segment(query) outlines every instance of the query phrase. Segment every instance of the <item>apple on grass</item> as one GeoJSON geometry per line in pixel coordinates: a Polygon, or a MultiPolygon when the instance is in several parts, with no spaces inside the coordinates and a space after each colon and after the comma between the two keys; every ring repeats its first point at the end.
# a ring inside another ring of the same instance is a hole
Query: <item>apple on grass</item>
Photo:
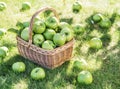
{"type": "Polygon", "coordinates": [[[91,48],[100,49],[102,46],[102,41],[98,38],[94,37],[96,38],[92,38],[89,42],[89,44],[91,48]]]}
{"type": "Polygon", "coordinates": [[[53,42],[54,42],[56,46],[61,46],[65,44],[66,40],[66,36],[65,35],[60,33],[56,33],[53,38],[53,42]]]}
{"type": "Polygon", "coordinates": [[[49,40],[47,40],[42,43],[42,48],[46,50],[51,50],[55,48],[55,44],[51,41],[49,40]]]}
{"type": "Polygon", "coordinates": [[[74,3],[73,4],[72,9],[74,13],[78,13],[80,10],[81,8],[82,10],[82,5],[77,1],[74,3]]]}
{"type": "Polygon", "coordinates": [[[0,47],[0,58],[2,59],[6,56],[8,55],[8,48],[4,46],[0,47]]]}
{"type": "Polygon", "coordinates": [[[31,71],[31,78],[35,80],[38,80],[46,78],[45,77],[45,72],[43,68],[39,67],[35,68],[31,71]]]}
{"type": "Polygon", "coordinates": [[[22,4],[22,8],[19,10],[22,11],[29,10],[31,7],[31,3],[29,2],[23,2],[22,4]]]}
{"type": "Polygon", "coordinates": [[[106,18],[102,20],[99,24],[101,28],[107,28],[107,29],[111,27],[111,21],[107,18],[106,18]]]}
{"type": "Polygon", "coordinates": [[[24,29],[23,29],[21,33],[21,38],[26,41],[30,40],[29,39],[29,28],[28,27],[24,29]]]}
{"type": "Polygon", "coordinates": [[[1,38],[4,34],[5,36],[6,30],[7,29],[1,28],[0,28],[0,36],[1,38]]]}
{"type": "Polygon", "coordinates": [[[86,84],[87,85],[92,83],[93,79],[92,74],[88,71],[82,71],[78,74],[77,79],[78,83],[82,84],[86,84]]]}
{"type": "Polygon", "coordinates": [[[43,34],[46,40],[52,40],[54,35],[57,33],[52,29],[46,29],[46,30],[43,34]]]}
{"type": "Polygon", "coordinates": [[[33,32],[37,34],[43,33],[45,31],[46,27],[44,22],[40,20],[39,20],[33,23],[33,32]]]}
{"type": "Polygon", "coordinates": [[[7,7],[7,6],[5,2],[0,2],[0,11],[2,11],[6,9],[7,7]]]}
{"type": "Polygon", "coordinates": [[[67,28],[63,28],[60,33],[66,36],[66,40],[67,42],[73,39],[73,34],[72,30],[66,27],[67,28]]]}
{"type": "Polygon", "coordinates": [[[33,44],[35,44],[37,46],[41,46],[45,39],[44,38],[42,34],[35,34],[33,37],[33,44]]]}
{"type": "Polygon", "coordinates": [[[83,26],[84,25],[78,24],[76,24],[72,26],[74,33],[77,34],[83,33],[85,30],[83,26]]]}
{"type": "Polygon", "coordinates": [[[22,62],[17,62],[13,64],[12,67],[13,71],[16,72],[21,73],[19,72],[24,72],[25,71],[25,67],[26,67],[24,63],[22,62]]]}
{"type": "Polygon", "coordinates": [[[99,13],[94,15],[93,16],[92,18],[94,22],[100,22],[103,18],[102,14],[99,13]]]}
{"type": "Polygon", "coordinates": [[[55,17],[50,16],[46,18],[45,23],[48,28],[50,28],[54,29],[58,27],[59,23],[58,19],[55,17]]]}

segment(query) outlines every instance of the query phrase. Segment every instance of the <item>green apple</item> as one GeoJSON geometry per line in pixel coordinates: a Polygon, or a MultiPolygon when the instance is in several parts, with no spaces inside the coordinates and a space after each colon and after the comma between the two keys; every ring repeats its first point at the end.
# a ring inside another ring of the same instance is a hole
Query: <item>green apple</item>
{"type": "Polygon", "coordinates": [[[100,22],[103,18],[102,14],[99,13],[94,15],[93,16],[92,18],[94,22],[100,22]]]}
{"type": "Polygon", "coordinates": [[[53,38],[53,40],[56,46],[61,46],[65,44],[66,40],[66,36],[60,33],[56,33],[53,38]]]}
{"type": "Polygon", "coordinates": [[[81,8],[82,10],[82,5],[77,1],[74,3],[73,4],[72,9],[74,13],[78,13],[80,10],[81,8]]]}
{"type": "Polygon", "coordinates": [[[87,85],[92,83],[93,79],[92,74],[88,71],[82,71],[78,74],[77,79],[78,83],[82,84],[86,84],[87,85]]]}
{"type": "Polygon", "coordinates": [[[41,20],[39,16],[37,16],[34,18],[34,22],[39,21],[41,20]]]}
{"type": "Polygon", "coordinates": [[[87,62],[85,60],[81,59],[82,60],[75,60],[74,62],[74,66],[76,69],[83,70],[87,68],[87,62]]]}
{"type": "Polygon", "coordinates": [[[46,18],[45,23],[47,27],[54,29],[58,27],[59,23],[58,19],[55,17],[50,16],[46,18]]]}
{"type": "Polygon", "coordinates": [[[17,62],[13,64],[12,67],[13,71],[16,72],[20,72],[18,73],[23,72],[25,71],[25,67],[26,67],[24,63],[22,62],[17,62]]]}
{"type": "Polygon", "coordinates": [[[7,29],[1,28],[0,28],[0,36],[1,38],[4,34],[5,36],[6,30],[7,29]]]}
{"type": "Polygon", "coordinates": [[[52,13],[52,11],[50,10],[46,10],[44,13],[44,17],[47,17],[51,15],[52,13]]]}
{"type": "Polygon", "coordinates": [[[106,18],[102,20],[99,24],[101,28],[110,28],[111,26],[111,21],[107,18],[106,18]]]}
{"type": "Polygon", "coordinates": [[[22,5],[21,11],[29,10],[31,7],[31,3],[29,2],[23,2],[22,5]]]}
{"type": "Polygon", "coordinates": [[[102,46],[102,41],[98,38],[92,38],[89,42],[89,44],[91,48],[100,49],[102,46]]]}
{"type": "Polygon", "coordinates": [[[72,26],[74,33],[77,34],[83,33],[85,31],[84,27],[80,24],[76,24],[72,26]]]}
{"type": "Polygon", "coordinates": [[[49,40],[47,40],[42,43],[42,48],[47,50],[51,50],[55,48],[55,44],[51,41],[49,40]]]}
{"type": "Polygon", "coordinates": [[[71,28],[71,26],[66,22],[60,22],[59,27],[61,29],[65,28],[66,27],[71,28]]]}
{"type": "Polygon", "coordinates": [[[8,53],[9,49],[5,46],[1,46],[3,47],[0,47],[2,49],[6,52],[6,55],[8,55],[8,53]]]}
{"type": "Polygon", "coordinates": [[[73,39],[73,34],[72,30],[66,27],[67,28],[63,28],[60,33],[65,35],[66,36],[66,40],[67,42],[73,39]]]}
{"type": "Polygon", "coordinates": [[[6,9],[7,7],[7,6],[5,2],[0,2],[0,11],[2,11],[6,9]]]}
{"type": "Polygon", "coordinates": [[[45,38],[45,39],[49,40],[53,40],[53,36],[57,33],[52,29],[48,29],[43,33],[45,38]]]}
{"type": "Polygon", "coordinates": [[[33,44],[35,44],[37,46],[41,46],[45,39],[44,38],[42,34],[35,34],[33,37],[33,44]]]}
{"type": "Polygon", "coordinates": [[[35,68],[31,71],[31,78],[35,80],[38,80],[46,78],[45,77],[45,72],[43,68],[39,67],[35,68]]]}
{"type": "Polygon", "coordinates": [[[45,23],[43,21],[39,20],[33,23],[33,29],[34,33],[35,33],[39,34],[44,32],[46,28],[45,23]]]}
{"type": "Polygon", "coordinates": [[[29,39],[29,28],[28,27],[24,29],[23,29],[21,33],[21,38],[26,41],[30,40],[29,39]]]}
{"type": "Polygon", "coordinates": [[[0,58],[3,59],[7,54],[7,49],[3,48],[5,47],[0,47],[0,58]]]}

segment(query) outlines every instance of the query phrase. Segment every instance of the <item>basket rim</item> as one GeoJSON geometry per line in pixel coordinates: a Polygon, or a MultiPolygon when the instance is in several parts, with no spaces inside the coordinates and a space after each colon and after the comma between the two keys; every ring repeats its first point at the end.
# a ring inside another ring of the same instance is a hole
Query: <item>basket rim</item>
{"type": "MultiPolygon", "coordinates": [[[[54,55],[54,52],[55,54],[58,50],[58,53],[60,49],[61,50],[65,48],[68,48],[75,43],[75,39],[73,38],[72,40],[66,43],[62,46],[56,48],[52,50],[46,50],[40,47],[38,47],[33,44],[31,44],[29,48],[33,50],[32,48],[34,48],[39,51],[42,51],[44,55],[44,53],[49,53],[54,55]]],[[[28,47],[29,42],[26,41],[21,38],[22,37],[16,36],[17,42],[18,43],[18,41],[22,41],[20,42],[22,43],[19,42],[21,44],[22,44],[27,47],[28,47]]],[[[34,49],[34,51],[35,51],[35,50],[34,49]]]]}

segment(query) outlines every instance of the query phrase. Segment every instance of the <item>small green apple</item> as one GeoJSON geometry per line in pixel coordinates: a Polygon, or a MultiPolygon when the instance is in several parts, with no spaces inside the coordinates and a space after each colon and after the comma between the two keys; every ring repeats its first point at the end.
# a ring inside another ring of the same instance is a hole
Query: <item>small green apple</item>
{"type": "Polygon", "coordinates": [[[71,26],[66,22],[60,22],[59,27],[61,29],[65,28],[66,27],[71,28],[71,26]]]}
{"type": "Polygon", "coordinates": [[[23,2],[22,5],[21,11],[29,10],[31,7],[31,3],[29,2],[23,2]]]}
{"type": "Polygon", "coordinates": [[[77,1],[74,3],[73,4],[72,9],[74,13],[78,13],[80,10],[81,8],[82,10],[82,5],[77,1]]]}
{"type": "Polygon", "coordinates": [[[111,21],[107,18],[106,18],[102,20],[99,24],[101,28],[110,28],[111,26],[111,21]]]}
{"type": "Polygon", "coordinates": [[[2,11],[6,9],[7,7],[7,6],[5,2],[0,2],[0,11],[2,11]]]}
{"type": "Polygon", "coordinates": [[[52,41],[48,40],[44,41],[42,44],[42,48],[47,50],[51,50],[54,49],[55,45],[52,41]]]}
{"type": "Polygon", "coordinates": [[[45,38],[45,39],[49,40],[53,40],[53,36],[57,33],[52,29],[48,29],[43,33],[45,38]]]}
{"type": "Polygon", "coordinates": [[[26,67],[24,63],[22,62],[17,62],[13,64],[12,67],[13,71],[16,72],[20,72],[18,73],[23,72],[25,71],[25,67],[26,67]]]}
{"type": "Polygon", "coordinates": [[[0,47],[0,58],[2,59],[7,55],[6,50],[5,51],[3,47],[0,47]]]}
{"type": "Polygon", "coordinates": [[[85,30],[83,26],[84,25],[78,24],[76,24],[72,26],[74,33],[77,34],[83,33],[85,30]]]}
{"type": "Polygon", "coordinates": [[[31,71],[31,78],[35,80],[38,80],[46,78],[45,77],[45,72],[43,68],[39,67],[35,68],[31,71]]]}
{"type": "Polygon", "coordinates": [[[103,18],[102,14],[99,13],[94,15],[93,16],[92,18],[94,22],[100,22],[103,18]]]}
{"type": "Polygon", "coordinates": [[[58,27],[59,23],[58,19],[55,17],[50,16],[46,18],[45,23],[47,27],[54,29],[58,27]]]}
{"type": "Polygon", "coordinates": [[[6,30],[7,29],[1,28],[0,28],[0,36],[1,38],[4,34],[5,36],[6,30]]]}
{"type": "Polygon", "coordinates": [[[86,84],[87,85],[92,83],[93,79],[92,74],[88,71],[82,71],[78,74],[77,79],[78,83],[82,84],[86,84]]]}
{"type": "Polygon", "coordinates": [[[60,33],[65,35],[66,36],[66,40],[67,42],[73,39],[73,34],[72,30],[66,27],[67,28],[63,28],[60,33]]]}
{"type": "Polygon", "coordinates": [[[26,28],[22,30],[21,34],[21,38],[26,41],[30,40],[29,39],[29,28],[26,28]]]}
{"type": "Polygon", "coordinates": [[[66,40],[66,36],[60,33],[56,33],[53,38],[53,40],[56,46],[61,46],[65,44],[66,40]]]}
{"type": "Polygon", "coordinates": [[[33,37],[33,43],[37,46],[41,46],[45,39],[44,38],[42,34],[35,34],[33,37]]]}
{"type": "Polygon", "coordinates": [[[89,44],[91,48],[100,49],[102,46],[102,41],[98,38],[92,38],[89,42],[89,44]]]}
{"type": "Polygon", "coordinates": [[[39,20],[34,23],[33,24],[33,29],[34,33],[35,33],[39,34],[44,32],[46,28],[45,23],[43,21],[39,20]]]}

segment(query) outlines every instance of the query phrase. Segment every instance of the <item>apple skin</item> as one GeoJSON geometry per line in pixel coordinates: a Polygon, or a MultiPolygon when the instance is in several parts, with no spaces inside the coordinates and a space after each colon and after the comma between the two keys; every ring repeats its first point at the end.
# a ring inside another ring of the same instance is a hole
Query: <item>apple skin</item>
{"type": "Polygon", "coordinates": [[[85,29],[84,28],[81,24],[76,24],[72,26],[73,30],[75,34],[79,34],[84,33],[85,29]]]}
{"type": "Polygon", "coordinates": [[[20,72],[18,73],[23,72],[25,71],[25,67],[26,67],[24,63],[22,62],[17,62],[13,64],[12,67],[13,71],[16,72],[20,72]]]}
{"type": "Polygon", "coordinates": [[[72,30],[66,27],[67,28],[63,28],[60,33],[65,35],[66,36],[66,40],[67,42],[73,39],[73,34],[72,30]]]}
{"type": "Polygon", "coordinates": [[[53,36],[57,33],[52,29],[46,29],[46,30],[43,34],[46,40],[53,40],[53,36]]]}
{"type": "Polygon", "coordinates": [[[1,47],[0,48],[0,56],[2,59],[7,55],[5,50],[1,47]]]}
{"type": "Polygon", "coordinates": [[[51,41],[49,40],[47,40],[42,43],[42,48],[46,50],[51,50],[55,48],[55,44],[51,41]]]}
{"type": "Polygon", "coordinates": [[[101,20],[99,24],[101,28],[107,28],[107,29],[111,27],[111,21],[107,18],[103,19],[102,22],[101,20]]]}
{"type": "Polygon", "coordinates": [[[6,9],[7,7],[7,6],[5,2],[0,2],[0,11],[2,11],[6,9]]]}
{"type": "Polygon", "coordinates": [[[35,44],[37,46],[41,46],[45,39],[44,38],[42,34],[35,34],[33,37],[33,44],[35,44]]]}
{"type": "Polygon", "coordinates": [[[82,10],[82,5],[77,1],[74,3],[73,4],[72,9],[74,13],[78,13],[80,10],[81,8],[82,10]]]}
{"type": "Polygon", "coordinates": [[[29,28],[28,27],[24,29],[23,29],[21,33],[21,38],[26,41],[30,40],[29,39],[29,28]]]}
{"type": "Polygon", "coordinates": [[[58,27],[59,23],[58,19],[55,17],[50,16],[46,18],[45,23],[48,28],[50,28],[54,29],[58,27]]]}
{"type": "Polygon", "coordinates": [[[89,42],[91,48],[98,49],[100,49],[102,46],[102,41],[98,38],[92,38],[89,42]]]}
{"type": "Polygon", "coordinates": [[[31,7],[31,3],[29,2],[23,2],[22,5],[21,11],[29,10],[31,7]]]}
{"type": "Polygon", "coordinates": [[[94,22],[100,22],[103,18],[102,14],[99,13],[94,15],[93,16],[92,18],[94,22]]]}
{"type": "Polygon", "coordinates": [[[45,77],[45,72],[43,68],[37,67],[38,68],[34,68],[31,72],[31,78],[35,80],[38,80],[46,78],[45,77]]]}
{"type": "Polygon", "coordinates": [[[4,34],[5,36],[6,30],[7,29],[1,28],[0,28],[0,36],[1,38],[4,34]]]}
{"type": "Polygon", "coordinates": [[[53,38],[53,42],[54,42],[56,46],[61,46],[65,44],[66,40],[66,36],[60,33],[56,33],[53,38]]]}
{"type": "Polygon", "coordinates": [[[37,34],[40,34],[44,32],[46,28],[45,23],[43,21],[39,20],[33,23],[33,32],[37,34]]]}
{"type": "Polygon", "coordinates": [[[86,84],[87,85],[92,83],[93,79],[92,74],[88,71],[82,71],[78,74],[77,79],[78,83],[82,84],[86,84]]]}

